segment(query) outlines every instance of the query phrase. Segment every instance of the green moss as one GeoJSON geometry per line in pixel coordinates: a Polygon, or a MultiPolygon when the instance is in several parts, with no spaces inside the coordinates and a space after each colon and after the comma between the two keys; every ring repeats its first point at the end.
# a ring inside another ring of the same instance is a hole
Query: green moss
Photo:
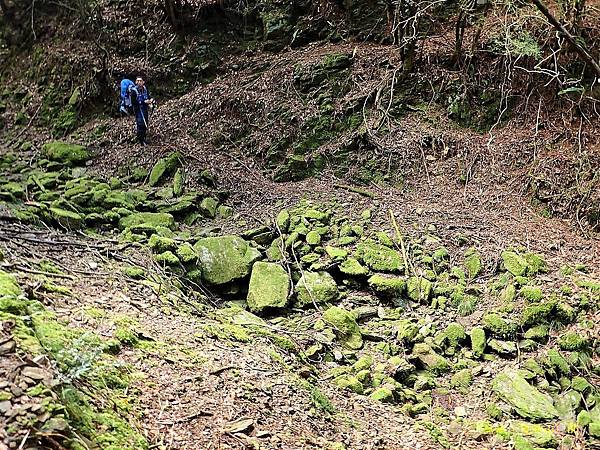
{"type": "Polygon", "coordinates": [[[363,262],[368,267],[373,270],[385,272],[398,272],[404,269],[404,263],[401,256],[397,251],[371,240],[367,240],[359,245],[356,250],[355,257],[363,262]]]}
{"type": "Polygon", "coordinates": [[[479,252],[473,248],[469,248],[465,253],[464,265],[465,267],[467,276],[471,279],[476,278],[480,273],[482,269],[482,265],[481,258],[479,252]]]}
{"type": "Polygon", "coordinates": [[[472,373],[470,369],[462,369],[455,373],[452,377],[450,382],[450,386],[454,388],[464,390],[470,386],[473,381],[473,377],[472,373]]]}
{"type": "Polygon", "coordinates": [[[352,276],[363,276],[368,275],[369,269],[361,264],[356,258],[350,257],[345,260],[339,267],[340,272],[347,275],[352,276]]]}
{"type": "Polygon", "coordinates": [[[414,345],[413,349],[413,353],[417,359],[425,369],[437,374],[441,374],[450,370],[450,364],[444,357],[438,354],[426,343],[419,343],[414,345]]]}
{"type": "Polygon", "coordinates": [[[406,283],[403,278],[387,276],[379,274],[375,274],[368,279],[369,286],[377,293],[388,297],[397,298],[401,297],[406,288],[406,283]]]}
{"type": "Polygon", "coordinates": [[[203,280],[210,284],[216,285],[220,285],[228,283],[232,281],[246,277],[250,272],[252,265],[255,261],[259,260],[261,256],[258,250],[248,244],[248,242],[236,236],[221,236],[200,239],[194,246],[194,249],[198,255],[199,263],[202,268],[202,276],[203,280]]]}
{"type": "Polygon", "coordinates": [[[369,369],[372,367],[374,360],[373,362],[373,357],[369,355],[363,355],[353,364],[353,368],[356,372],[369,369]]]}
{"type": "Polygon", "coordinates": [[[484,329],[479,327],[473,327],[470,332],[471,346],[473,354],[477,357],[481,357],[484,353],[486,346],[486,335],[484,329]]]}
{"type": "Polygon", "coordinates": [[[342,375],[334,380],[334,383],[339,387],[359,394],[363,394],[364,388],[362,384],[355,376],[351,375],[342,375]]]}
{"type": "Polygon", "coordinates": [[[532,286],[524,286],[520,289],[519,294],[520,296],[525,299],[529,302],[537,302],[541,301],[543,297],[543,293],[541,288],[532,286]]]}
{"type": "Polygon", "coordinates": [[[561,373],[566,375],[571,372],[570,366],[566,359],[555,349],[552,348],[547,351],[546,357],[544,363],[548,368],[555,369],[559,374],[561,373]]]}
{"type": "Polygon", "coordinates": [[[244,327],[240,325],[228,323],[221,324],[206,324],[201,326],[201,329],[208,335],[220,340],[232,340],[242,342],[251,342],[252,338],[248,330],[244,327]]]}
{"type": "Polygon", "coordinates": [[[266,308],[281,308],[287,305],[290,286],[290,278],[288,273],[280,264],[258,261],[253,266],[248,291],[247,302],[252,312],[261,311],[266,308]]]}
{"type": "Polygon", "coordinates": [[[394,402],[394,392],[391,386],[387,385],[386,386],[382,386],[375,389],[369,396],[372,400],[378,401],[384,403],[390,403],[394,402]]]}
{"type": "Polygon", "coordinates": [[[276,225],[280,231],[281,233],[285,233],[289,230],[290,222],[290,212],[286,209],[284,209],[279,212],[276,217],[275,221],[276,225]]]}
{"type": "Polygon", "coordinates": [[[155,186],[161,182],[165,176],[170,175],[177,167],[179,165],[180,155],[178,152],[173,152],[166,157],[158,160],[153,167],[150,173],[148,182],[150,186],[155,186]]]}
{"type": "Polygon", "coordinates": [[[516,371],[506,368],[503,372],[495,377],[492,383],[492,388],[497,395],[515,408],[516,412],[523,417],[532,420],[545,420],[552,419],[558,416],[558,412],[553,405],[552,399],[548,396],[542,393],[532,386],[520,375],[516,371]]]}
{"type": "Polygon", "coordinates": [[[50,215],[54,221],[55,221],[61,226],[68,229],[78,229],[82,227],[84,219],[84,216],[75,212],[55,207],[51,207],[49,210],[50,215]]]}
{"type": "Polygon", "coordinates": [[[155,229],[158,227],[164,227],[171,230],[175,229],[175,221],[172,215],[167,213],[139,212],[141,213],[134,213],[126,217],[122,217],[119,221],[119,229],[131,228],[137,226],[146,226],[151,229],[155,229]]]}
{"type": "Polygon", "coordinates": [[[144,277],[145,275],[145,271],[142,267],[128,266],[123,268],[123,273],[128,276],[134,279],[140,279],[144,277]]]}
{"type": "Polygon", "coordinates": [[[546,341],[549,335],[549,327],[546,325],[539,325],[531,328],[527,330],[524,334],[524,339],[531,339],[540,342],[546,341]]]}
{"type": "Polygon", "coordinates": [[[345,261],[348,255],[348,251],[347,250],[336,247],[330,246],[329,245],[325,247],[325,251],[330,258],[335,261],[345,261]]]}
{"type": "Polygon", "coordinates": [[[427,302],[431,295],[433,285],[430,281],[422,277],[414,276],[408,279],[406,283],[407,295],[410,299],[416,302],[427,302]]]}
{"type": "Polygon", "coordinates": [[[62,163],[66,165],[77,165],[86,161],[90,158],[90,154],[84,146],[57,141],[49,142],[43,145],[42,150],[42,156],[50,160],[62,163]]]}
{"type": "Polygon", "coordinates": [[[22,291],[17,283],[15,276],[4,271],[0,270],[0,298],[9,297],[15,297],[20,295],[22,291]]]}
{"type": "Polygon", "coordinates": [[[500,338],[508,339],[514,337],[516,334],[518,327],[516,323],[503,319],[500,315],[493,313],[487,313],[483,318],[483,322],[484,328],[494,335],[500,338]]]}
{"type": "Polygon", "coordinates": [[[528,265],[526,260],[522,256],[517,253],[513,251],[504,251],[501,256],[502,256],[504,267],[506,270],[516,276],[522,276],[526,274],[528,265]]]}
{"type": "Polygon", "coordinates": [[[342,344],[346,347],[352,349],[357,349],[361,348],[363,344],[362,335],[354,314],[340,307],[333,306],[326,310],[323,315],[323,320],[334,328],[342,344]]]}
{"type": "Polygon", "coordinates": [[[218,204],[217,200],[211,197],[206,197],[200,202],[199,209],[202,215],[208,218],[214,219],[216,215],[218,204]]]}
{"type": "Polygon", "coordinates": [[[174,239],[160,236],[156,234],[153,234],[148,241],[148,245],[154,252],[158,253],[162,253],[170,250],[174,250],[177,245],[174,239]]]}
{"type": "Polygon", "coordinates": [[[440,341],[443,344],[450,348],[455,348],[459,346],[466,339],[466,335],[464,327],[460,323],[454,322],[449,324],[436,341],[440,341]]]}
{"type": "Polygon", "coordinates": [[[521,322],[523,326],[530,326],[546,322],[549,320],[552,313],[556,305],[556,301],[546,301],[548,302],[532,304],[528,306],[522,311],[521,322]]]}
{"type": "Polygon", "coordinates": [[[115,412],[111,409],[99,410],[74,388],[67,386],[62,388],[60,398],[64,405],[68,420],[75,425],[76,429],[100,448],[108,450],[143,450],[148,449],[148,443],[145,438],[115,412]]]}
{"type": "Polygon", "coordinates": [[[198,259],[198,255],[191,244],[185,242],[177,247],[176,254],[181,261],[186,264],[194,262],[198,259]]]}
{"type": "Polygon", "coordinates": [[[331,414],[335,413],[335,409],[330,400],[316,387],[312,386],[310,390],[310,396],[311,402],[317,409],[331,414]]]}
{"type": "Polygon", "coordinates": [[[577,333],[573,332],[568,332],[561,335],[558,340],[558,345],[561,350],[571,351],[582,350],[588,347],[589,343],[587,339],[581,335],[577,333]]]}
{"type": "Polygon", "coordinates": [[[332,276],[326,272],[314,272],[304,271],[303,275],[296,284],[295,288],[296,296],[295,306],[302,307],[315,303],[318,304],[330,303],[336,301],[339,297],[339,291],[336,283],[332,276]]]}
{"type": "Polygon", "coordinates": [[[155,261],[161,264],[163,264],[171,266],[175,266],[179,265],[180,262],[178,258],[175,254],[170,251],[165,251],[165,252],[158,254],[154,257],[155,261]]]}

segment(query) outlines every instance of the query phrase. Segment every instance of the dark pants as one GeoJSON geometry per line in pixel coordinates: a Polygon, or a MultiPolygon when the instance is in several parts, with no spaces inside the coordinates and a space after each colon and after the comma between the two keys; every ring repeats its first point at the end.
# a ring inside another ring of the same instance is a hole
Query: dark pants
{"type": "Polygon", "coordinates": [[[137,138],[140,144],[146,144],[146,138],[148,122],[148,111],[136,111],[136,114],[137,138]]]}

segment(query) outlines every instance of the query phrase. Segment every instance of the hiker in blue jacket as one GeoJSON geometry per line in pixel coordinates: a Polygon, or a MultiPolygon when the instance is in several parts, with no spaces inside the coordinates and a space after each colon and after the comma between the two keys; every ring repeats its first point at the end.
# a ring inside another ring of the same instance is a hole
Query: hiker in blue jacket
{"type": "Polygon", "coordinates": [[[147,145],[146,137],[149,121],[149,108],[153,105],[154,101],[149,92],[142,77],[138,76],[135,81],[135,86],[131,88],[131,99],[134,112],[136,117],[137,135],[137,139],[141,145],[147,145]]]}

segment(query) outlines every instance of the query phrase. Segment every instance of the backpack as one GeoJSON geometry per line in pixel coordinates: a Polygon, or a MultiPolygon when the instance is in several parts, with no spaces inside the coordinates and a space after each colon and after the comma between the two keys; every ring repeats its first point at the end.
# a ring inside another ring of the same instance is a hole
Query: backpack
{"type": "Polygon", "coordinates": [[[120,83],[120,98],[119,111],[124,114],[128,115],[132,113],[133,107],[132,109],[131,91],[135,86],[134,82],[128,79],[123,79],[120,83]]]}

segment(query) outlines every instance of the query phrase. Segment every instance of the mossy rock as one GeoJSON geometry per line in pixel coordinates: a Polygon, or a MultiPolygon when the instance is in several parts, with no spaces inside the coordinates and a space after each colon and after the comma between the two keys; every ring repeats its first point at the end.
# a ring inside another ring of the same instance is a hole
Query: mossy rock
{"type": "Polygon", "coordinates": [[[49,210],[51,217],[61,226],[68,229],[80,229],[84,222],[84,216],[75,212],[55,207],[51,207],[49,210]]]}
{"type": "Polygon", "coordinates": [[[172,190],[173,190],[173,194],[178,197],[182,195],[184,190],[184,183],[185,183],[183,171],[181,168],[177,168],[174,175],[173,181],[173,185],[172,190]]]}
{"type": "Polygon", "coordinates": [[[180,262],[178,258],[173,252],[169,251],[165,251],[165,252],[155,255],[154,259],[159,263],[171,266],[175,266],[179,265],[180,262]]]}
{"type": "Polygon", "coordinates": [[[153,229],[159,227],[163,227],[174,230],[176,226],[175,221],[172,215],[167,213],[138,212],[140,213],[134,213],[119,220],[119,229],[131,228],[137,226],[146,225],[153,229]]]}
{"type": "Polygon", "coordinates": [[[351,276],[365,276],[369,274],[369,269],[361,264],[356,258],[350,257],[340,264],[339,267],[340,272],[346,275],[351,276]]]}
{"type": "Polygon", "coordinates": [[[186,242],[177,247],[176,254],[181,261],[186,264],[196,262],[198,258],[198,255],[192,245],[186,242]]]}
{"type": "Polygon", "coordinates": [[[472,384],[473,380],[473,375],[470,369],[462,369],[455,373],[452,377],[450,382],[450,386],[458,389],[465,390],[472,384]]]}
{"type": "Polygon", "coordinates": [[[509,430],[513,433],[526,439],[532,447],[543,448],[556,448],[558,442],[557,441],[552,430],[541,425],[522,421],[512,421],[509,430]]]}
{"type": "Polygon", "coordinates": [[[549,334],[549,329],[548,325],[542,324],[543,325],[538,325],[531,328],[526,331],[523,336],[526,339],[530,339],[539,342],[544,342],[548,340],[549,334]]]}
{"type": "Polygon", "coordinates": [[[334,261],[336,261],[340,262],[346,260],[346,259],[348,255],[348,251],[344,249],[336,247],[330,246],[329,245],[325,247],[325,251],[330,258],[334,261]]]}
{"type": "Polygon", "coordinates": [[[276,217],[275,222],[277,227],[281,233],[285,233],[288,232],[290,224],[290,212],[286,209],[280,211],[276,217]]]}
{"type": "Polygon", "coordinates": [[[357,377],[352,375],[343,375],[336,378],[334,382],[339,388],[349,390],[358,394],[364,394],[364,388],[363,384],[359,381],[357,377]]]}
{"type": "Polygon", "coordinates": [[[155,186],[159,184],[165,177],[173,173],[178,166],[179,165],[180,155],[178,152],[173,152],[166,157],[158,160],[153,167],[150,173],[148,183],[151,186],[155,186]]]}
{"type": "Polygon", "coordinates": [[[465,252],[464,267],[465,265],[466,275],[471,279],[476,278],[481,272],[482,268],[482,264],[481,257],[478,251],[474,248],[470,248],[465,252]]]}
{"type": "Polygon", "coordinates": [[[495,313],[487,313],[483,318],[483,322],[484,328],[490,332],[491,334],[500,338],[507,339],[511,338],[515,336],[518,329],[518,325],[511,321],[503,318],[499,315],[495,313]]]}
{"type": "Polygon", "coordinates": [[[201,202],[199,206],[200,213],[205,217],[213,219],[216,217],[217,210],[218,204],[217,200],[211,197],[205,197],[201,202]]]}
{"type": "Polygon", "coordinates": [[[199,264],[202,270],[202,277],[207,283],[215,285],[222,285],[245,277],[250,273],[252,265],[261,258],[260,252],[255,248],[250,246],[248,242],[237,236],[228,236],[212,237],[200,239],[194,246],[194,249],[199,256],[199,264]]]}
{"type": "Polygon", "coordinates": [[[396,334],[397,338],[400,342],[409,343],[413,343],[416,339],[419,334],[419,326],[415,323],[408,319],[402,319],[397,322],[397,330],[396,334]]]}
{"type": "Polygon", "coordinates": [[[483,328],[475,327],[470,330],[471,349],[475,357],[481,357],[484,353],[486,347],[487,341],[485,332],[483,328]]]}
{"type": "Polygon", "coordinates": [[[251,311],[256,312],[260,312],[267,308],[282,308],[287,305],[290,286],[290,278],[288,272],[280,265],[275,263],[263,262],[258,261],[253,264],[249,285],[247,299],[247,303],[251,311]]]}
{"type": "Polygon", "coordinates": [[[343,346],[350,349],[356,350],[361,348],[363,344],[362,334],[356,320],[356,316],[352,313],[340,307],[334,306],[326,310],[323,315],[323,320],[334,328],[335,332],[343,346]]]}
{"type": "Polygon", "coordinates": [[[229,218],[233,215],[234,211],[232,207],[224,205],[219,205],[217,208],[216,216],[221,219],[225,219],[229,218]]]}
{"type": "Polygon", "coordinates": [[[492,389],[500,398],[510,404],[521,417],[535,421],[551,420],[558,416],[558,412],[554,406],[551,397],[542,393],[537,389],[528,383],[517,371],[510,369],[506,369],[495,377],[492,383],[492,389]]]}
{"type": "Polygon", "coordinates": [[[177,246],[175,240],[165,237],[160,236],[154,233],[150,238],[148,242],[148,246],[156,253],[162,253],[167,251],[174,250],[177,246]]]}
{"type": "Polygon", "coordinates": [[[431,295],[433,285],[430,281],[423,277],[413,276],[408,279],[406,284],[407,290],[407,294],[410,299],[416,302],[422,303],[426,303],[429,299],[431,295]]]}
{"type": "Polygon", "coordinates": [[[517,253],[513,251],[504,251],[501,256],[502,256],[504,268],[509,272],[516,276],[522,276],[526,275],[528,265],[526,259],[517,253]]]}
{"type": "Polygon", "coordinates": [[[370,399],[384,403],[394,403],[394,393],[393,386],[389,385],[385,385],[375,389],[369,396],[370,399]]]}
{"type": "Polygon", "coordinates": [[[328,272],[315,272],[305,271],[296,284],[295,288],[296,296],[295,306],[300,307],[313,304],[313,301],[318,304],[330,303],[336,301],[339,297],[339,289],[333,277],[328,272]]]}
{"type": "Polygon", "coordinates": [[[450,364],[447,359],[437,353],[426,343],[416,343],[413,348],[413,355],[426,370],[436,374],[441,374],[450,370],[450,364]]]}
{"type": "Polygon", "coordinates": [[[539,303],[527,306],[522,312],[521,318],[521,322],[523,326],[530,326],[538,324],[547,322],[550,318],[556,306],[556,301],[551,300],[539,303]]]}
{"type": "Polygon", "coordinates": [[[54,142],[49,142],[43,145],[42,150],[42,156],[47,159],[71,166],[81,164],[87,161],[91,156],[88,150],[83,145],[71,144],[59,141],[52,141],[54,142]]]}
{"type": "Polygon", "coordinates": [[[436,344],[444,346],[451,349],[455,349],[460,345],[466,340],[466,334],[464,326],[456,322],[451,322],[446,328],[443,332],[442,331],[437,339],[436,337],[436,344]]]}
{"type": "Polygon", "coordinates": [[[377,293],[384,296],[392,298],[400,298],[406,289],[406,281],[402,278],[382,275],[380,274],[373,274],[368,280],[369,286],[377,293]]]}
{"type": "Polygon", "coordinates": [[[519,292],[520,296],[529,302],[537,302],[541,301],[543,297],[543,293],[540,287],[534,286],[522,286],[519,292]]]}
{"type": "Polygon", "coordinates": [[[404,262],[401,255],[397,251],[371,240],[367,240],[359,245],[354,256],[361,261],[372,270],[384,272],[401,272],[404,268],[404,262]]]}

